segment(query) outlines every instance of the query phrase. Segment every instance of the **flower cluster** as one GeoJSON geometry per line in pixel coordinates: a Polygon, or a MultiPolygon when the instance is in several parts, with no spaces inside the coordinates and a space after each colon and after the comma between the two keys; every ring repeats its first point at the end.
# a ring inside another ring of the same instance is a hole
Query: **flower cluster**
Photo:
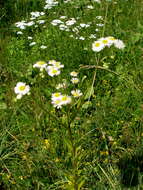
{"type": "Polygon", "coordinates": [[[57,5],[58,3],[58,1],[50,0],[46,0],[46,4],[44,8],[45,9],[50,9],[57,5]]]}
{"type": "Polygon", "coordinates": [[[92,50],[95,52],[99,52],[106,47],[111,47],[109,46],[113,45],[117,48],[120,49],[124,49],[125,45],[126,44],[122,43],[124,42],[118,39],[113,38],[115,37],[110,36],[109,37],[105,37],[101,38],[96,41],[95,40],[92,44],[92,50]]]}
{"type": "Polygon", "coordinates": [[[61,64],[61,63],[54,60],[51,60],[47,63],[50,64],[46,67],[46,71],[48,72],[48,75],[52,76],[50,77],[56,76],[60,74],[60,69],[64,67],[65,66],[61,64]]]}
{"type": "Polygon", "coordinates": [[[17,99],[21,99],[23,95],[29,94],[30,89],[29,85],[26,85],[26,84],[22,82],[18,82],[16,85],[16,88],[15,86],[14,90],[17,95],[16,99],[17,97],[17,99]]]}
{"type": "Polygon", "coordinates": [[[72,100],[70,96],[66,95],[63,95],[59,92],[54,93],[52,94],[52,98],[51,98],[53,106],[58,109],[61,108],[62,108],[63,104],[64,105],[70,104],[72,100]]]}

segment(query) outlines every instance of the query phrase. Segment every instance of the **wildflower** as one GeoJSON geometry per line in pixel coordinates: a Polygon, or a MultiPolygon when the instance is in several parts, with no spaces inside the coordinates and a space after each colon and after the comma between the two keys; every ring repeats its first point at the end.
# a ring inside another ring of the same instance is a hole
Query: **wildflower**
{"type": "Polygon", "coordinates": [[[28,39],[30,40],[34,39],[30,36],[28,36],[28,39]]]}
{"type": "Polygon", "coordinates": [[[100,27],[104,26],[104,24],[100,23],[99,24],[95,24],[100,27]]]}
{"type": "Polygon", "coordinates": [[[95,34],[91,34],[89,37],[91,40],[92,38],[95,39],[96,37],[96,35],[95,34]]]}
{"type": "Polygon", "coordinates": [[[125,47],[125,45],[122,40],[120,40],[116,39],[114,42],[114,46],[119,49],[124,49],[125,47]]]}
{"type": "Polygon", "coordinates": [[[87,8],[89,9],[93,9],[95,8],[91,5],[88,5],[87,8]]]}
{"type": "Polygon", "coordinates": [[[25,95],[29,93],[30,89],[29,85],[26,85],[26,84],[22,82],[18,82],[16,85],[16,88],[15,86],[14,91],[17,95],[17,99],[21,99],[23,95],[25,95]]]}
{"type": "Polygon", "coordinates": [[[77,39],[81,40],[85,40],[86,39],[82,36],[81,36],[77,39]]]}
{"type": "Polygon", "coordinates": [[[76,22],[75,18],[71,18],[70,20],[66,21],[66,25],[70,26],[75,24],[76,22]]]}
{"type": "Polygon", "coordinates": [[[46,49],[48,47],[43,45],[39,47],[42,49],[46,49]]]}
{"type": "Polygon", "coordinates": [[[52,94],[52,103],[54,107],[58,108],[58,109],[62,107],[62,105],[66,105],[71,103],[71,97],[67,95],[63,95],[60,93],[56,93],[52,94]]]}
{"type": "Polygon", "coordinates": [[[53,66],[49,66],[45,68],[47,69],[46,70],[51,77],[56,76],[60,74],[60,70],[57,68],[53,66]]]}
{"type": "Polygon", "coordinates": [[[58,83],[60,84],[56,85],[56,88],[57,90],[61,88],[66,88],[67,86],[66,82],[62,82],[64,83],[58,83]]]}
{"type": "Polygon", "coordinates": [[[36,42],[31,42],[29,45],[29,46],[33,46],[36,45],[36,42]]]}
{"type": "Polygon", "coordinates": [[[100,38],[99,41],[100,41],[106,46],[110,47],[112,44],[112,40],[111,40],[107,37],[105,38],[100,38]]]}
{"type": "Polygon", "coordinates": [[[35,24],[36,23],[32,21],[27,23],[26,22],[26,26],[31,26],[35,24]]]}
{"type": "Polygon", "coordinates": [[[60,20],[56,19],[52,21],[51,24],[55,26],[59,24],[60,24],[64,23],[60,20]]]}
{"type": "Polygon", "coordinates": [[[46,23],[45,22],[45,20],[38,20],[37,23],[42,24],[46,23]]]}
{"type": "Polygon", "coordinates": [[[77,77],[78,73],[74,71],[73,70],[70,74],[71,76],[76,77],[77,77]]]}
{"type": "Polygon", "coordinates": [[[23,30],[23,29],[27,28],[24,26],[26,26],[26,22],[24,21],[19,22],[15,23],[16,27],[17,27],[23,30]]]}
{"type": "Polygon", "coordinates": [[[59,69],[64,67],[65,66],[61,64],[61,63],[54,60],[50,60],[48,63],[52,65],[58,69],[59,69]]]}
{"type": "Polygon", "coordinates": [[[72,78],[71,81],[73,84],[77,84],[79,81],[79,79],[77,78],[72,78]]]}
{"type": "Polygon", "coordinates": [[[81,22],[80,27],[85,28],[89,27],[90,25],[91,24],[86,24],[82,23],[81,22]]]}
{"type": "Polygon", "coordinates": [[[69,31],[69,29],[66,25],[62,24],[60,24],[59,27],[60,31],[61,30],[69,31]]]}
{"type": "Polygon", "coordinates": [[[52,93],[52,100],[56,100],[61,98],[61,93],[59,92],[55,92],[57,93],[52,93]]]}
{"type": "Polygon", "coordinates": [[[19,32],[18,30],[17,35],[22,35],[24,33],[20,31],[19,32]]]}
{"type": "Polygon", "coordinates": [[[66,19],[68,17],[66,16],[60,16],[61,19],[66,19]]]}
{"type": "Polygon", "coordinates": [[[41,72],[45,67],[46,69],[47,63],[43,61],[40,61],[36,62],[33,66],[33,68],[39,68],[41,72]]]}
{"type": "Polygon", "coordinates": [[[71,93],[75,98],[77,98],[81,96],[82,96],[82,92],[80,90],[76,89],[77,90],[72,90],[71,93]]]}
{"type": "Polygon", "coordinates": [[[101,41],[96,41],[94,42],[93,42],[92,46],[92,50],[96,52],[100,52],[105,46],[104,45],[101,41]]]}

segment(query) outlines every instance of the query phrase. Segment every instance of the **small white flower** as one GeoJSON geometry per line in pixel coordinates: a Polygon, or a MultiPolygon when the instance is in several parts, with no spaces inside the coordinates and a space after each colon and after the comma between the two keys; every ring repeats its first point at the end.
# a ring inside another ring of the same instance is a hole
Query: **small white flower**
{"type": "Polygon", "coordinates": [[[82,36],[81,36],[77,39],[81,40],[85,40],[86,39],[82,36]]]}
{"type": "Polygon", "coordinates": [[[90,25],[91,24],[86,24],[82,23],[81,22],[80,27],[84,28],[88,28],[90,25]]]}
{"type": "Polygon", "coordinates": [[[96,39],[96,35],[94,34],[92,34],[88,37],[91,39],[96,39]]]}
{"type": "Polygon", "coordinates": [[[110,47],[112,44],[112,40],[111,40],[107,37],[103,38],[98,39],[98,41],[102,42],[104,45],[110,47]]]}
{"type": "Polygon", "coordinates": [[[36,45],[36,42],[33,42],[29,44],[29,46],[33,46],[36,45]]]}
{"type": "Polygon", "coordinates": [[[61,63],[54,60],[51,60],[47,63],[53,65],[54,67],[58,69],[63,68],[64,68],[64,64],[63,66],[61,63]]]}
{"type": "Polygon", "coordinates": [[[77,78],[72,78],[71,81],[73,84],[77,84],[79,81],[79,79],[77,78]]]}
{"type": "Polygon", "coordinates": [[[46,70],[51,77],[56,76],[60,74],[60,70],[57,68],[53,66],[49,66],[45,68],[47,69],[46,70]]]}
{"type": "Polygon", "coordinates": [[[33,68],[38,68],[42,71],[45,67],[46,69],[47,63],[43,61],[40,61],[36,62],[33,66],[33,68]]]}
{"type": "Polygon", "coordinates": [[[96,24],[97,26],[102,27],[105,25],[101,23],[98,24],[96,24]]]}
{"type": "Polygon", "coordinates": [[[57,86],[56,84],[56,88],[57,90],[62,88],[66,88],[67,86],[68,85],[64,82],[63,83],[59,83],[57,86]]]}
{"type": "Polygon", "coordinates": [[[66,19],[68,17],[66,16],[60,16],[60,19],[66,19]]]}
{"type": "Polygon", "coordinates": [[[22,35],[24,33],[20,31],[19,32],[18,30],[17,35],[22,35]]]}
{"type": "Polygon", "coordinates": [[[37,23],[42,24],[46,23],[45,22],[45,20],[38,20],[37,23]]]}
{"type": "Polygon", "coordinates": [[[29,85],[26,85],[26,84],[22,82],[18,82],[16,85],[16,87],[14,89],[15,93],[20,96],[16,97],[19,99],[24,95],[28,94],[30,90],[30,89],[29,85]]]}
{"type": "Polygon", "coordinates": [[[55,26],[59,24],[62,24],[63,22],[61,20],[57,19],[54,20],[50,23],[55,26]]]}
{"type": "Polygon", "coordinates": [[[70,74],[71,76],[76,77],[77,77],[78,73],[74,71],[73,70],[70,74]]]}
{"type": "Polygon", "coordinates": [[[61,93],[59,92],[55,92],[57,93],[52,93],[52,98],[50,98],[54,101],[60,99],[61,99],[61,93]]]}
{"type": "Polygon", "coordinates": [[[88,5],[87,8],[89,9],[93,9],[95,8],[91,5],[88,5]]]}
{"type": "Polygon", "coordinates": [[[96,41],[92,43],[92,50],[96,52],[100,52],[105,46],[104,45],[101,41],[96,41]]]}
{"type": "Polygon", "coordinates": [[[30,40],[34,39],[30,36],[28,36],[28,39],[30,40]]]}
{"type": "Polygon", "coordinates": [[[72,90],[71,93],[75,98],[77,98],[83,95],[81,91],[78,89],[74,90],[72,90]]]}
{"type": "Polygon", "coordinates": [[[43,45],[39,47],[42,49],[46,49],[48,47],[43,45]]]}
{"type": "Polygon", "coordinates": [[[74,25],[76,22],[77,21],[73,18],[69,19],[71,20],[66,21],[66,25],[69,26],[74,25]]]}
{"type": "Polygon", "coordinates": [[[122,40],[117,39],[117,40],[114,41],[114,46],[119,49],[124,49],[125,47],[125,45],[122,40]]]}

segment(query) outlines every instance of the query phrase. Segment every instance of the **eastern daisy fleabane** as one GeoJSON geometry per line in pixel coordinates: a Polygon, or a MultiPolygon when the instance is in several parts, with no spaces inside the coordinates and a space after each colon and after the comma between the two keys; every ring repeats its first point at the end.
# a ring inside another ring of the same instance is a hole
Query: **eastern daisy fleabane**
{"type": "Polygon", "coordinates": [[[79,72],[72,71],[70,74],[70,76],[77,77],[78,73],[79,72]]]}
{"type": "Polygon", "coordinates": [[[119,49],[124,49],[125,47],[125,45],[122,40],[116,39],[114,42],[114,46],[119,49]]]}
{"type": "Polygon", "coordinates": [[[29,85],[25,85],[27,84],[23,82],[18,82],[14,88],[14,91],[17,95],[17,99],[19,99],[24,95],[28,94],[30,90],[30,86],[29,85]]]}
{"type": "Polygon", "coordinates": [[[105,45],[103,46],[107,46],[110,47],[113,43],[111,42],[113,41],[108,38],[108,37],[104,37],[97,40],[101,42],[105,45]]]}
{"type": "Polygon", "coordinates": [[[103,48],[104,49],[105,46],[104,45],[101,41],[96,41],[92,43],[92,50],[96,52],[100,52],[103,48]]]}
{"type": "Polygon", "coordinates": [[[48,75],[52,77],[55,76],[59,75],[61,73],[59,69],[54,66],[48,66],[47,65],[46,70],[48,73],[48,75]]]}
{"type": "Polygon", "coordinates": [[[83,95],[81,91],[78,89],[74,90],[72,90],[71,93],[73,96],[73,97],[77,98],[83,95]]]}
{"type": "Polygon", "coordinates": [[[57,69],[64,68],[64,64],[63,66],[60,62],[53,60],[51,60],[47,63],[49,64],[57,68],[57,69]]]}
{"type": "Polygon", "coordinates": [[[77,84],[79,81],[79,79],[77,78],[72,78],[71,81],[73,84],[77,84]]]}
{"type": "Polygon", "coordinates": [[[72,100],[70,96],[66,95],[62,95],[61,93],[57,92],[52,94],[52,98],[51,98],[53,106],[57,108],[57,109],[62,108],[63,104],[64,105],[70,104],[72,100]]]}
{"type": "Polygon", "coordinates": [[[40,61],[36,62],[33,66],[33,68],[39,68],[40,70],[41,71],[46,68],[47,64],[45,61],[40,61]]]}

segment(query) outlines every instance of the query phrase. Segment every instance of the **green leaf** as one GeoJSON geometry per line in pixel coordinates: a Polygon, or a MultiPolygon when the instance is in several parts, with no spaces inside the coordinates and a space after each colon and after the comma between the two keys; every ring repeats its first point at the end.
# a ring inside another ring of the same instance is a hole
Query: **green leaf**
{"type": "Polygon", "coordinates": [[[94,87],[92,86],[88,88],[84,98],[85,100],[90,98],[94,93],[94,87]]]}

